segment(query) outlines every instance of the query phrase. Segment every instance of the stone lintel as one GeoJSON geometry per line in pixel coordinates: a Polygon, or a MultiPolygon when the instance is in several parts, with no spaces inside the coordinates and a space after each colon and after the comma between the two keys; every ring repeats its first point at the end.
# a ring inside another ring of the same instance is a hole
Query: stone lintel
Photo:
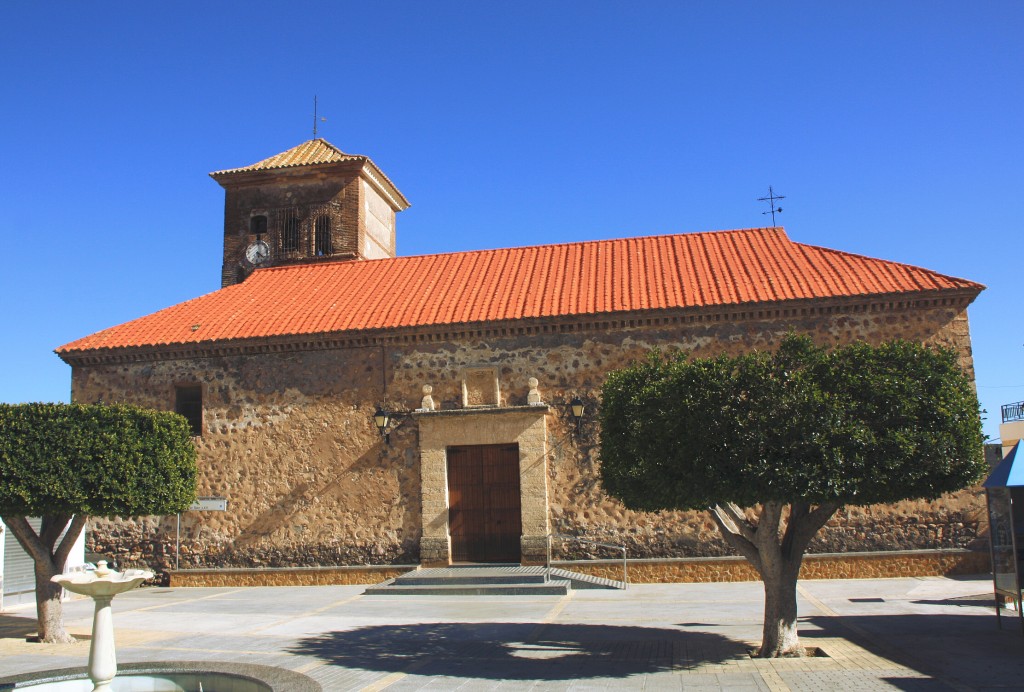
{"type": "Polygon", "coordinates": [[[410,414],[413,418],[418,419],[422,425],[422,420],[434,418],[457,417],[488,415],[500,415],[505,416],[516,413],[536,416],[540,414],[547,414],[550,410],[550,406],[546,405],[525,405],[527,406],[481,407],[427,411],[415,411],[410,414]]]}

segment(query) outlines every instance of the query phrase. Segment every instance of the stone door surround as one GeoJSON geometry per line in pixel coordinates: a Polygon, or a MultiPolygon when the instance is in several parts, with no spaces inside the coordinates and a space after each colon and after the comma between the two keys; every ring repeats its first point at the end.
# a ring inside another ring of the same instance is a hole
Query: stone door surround
{"type": "Polygon", "coordinates": [[[448,519],[447,447],[464,446],[517,443],[519,451],[522,526],[521,551],[523,564],[542,564],[546,556],[546,537],[549,532],[547,475],[546,418],[549,407],[534,406],[451,410],[415,413],[414,417],[418,423],[421,478],[422,533],[420,543],[420,562],[425,566],[444,566],[452,563],[448,519]]]}

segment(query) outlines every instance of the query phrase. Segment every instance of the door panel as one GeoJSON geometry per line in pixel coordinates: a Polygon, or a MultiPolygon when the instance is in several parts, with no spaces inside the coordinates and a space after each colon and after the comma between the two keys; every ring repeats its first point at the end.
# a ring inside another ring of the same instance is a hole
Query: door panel
{"type": "Polygon", "coordinates": [[[452,560],[456,562],[520,562],[521,514],[519,458],[517,445],[484,445],[468,447],[448,447],[449,524],[452,546],[452,560]]]}

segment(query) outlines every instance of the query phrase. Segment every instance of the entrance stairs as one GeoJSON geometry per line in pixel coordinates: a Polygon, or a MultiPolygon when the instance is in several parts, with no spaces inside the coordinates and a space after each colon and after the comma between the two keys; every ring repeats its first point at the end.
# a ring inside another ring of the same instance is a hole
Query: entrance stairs
{"type": "Polygon", "coordinates": [[[439,568],[420,568],[366,589],[364,595],[544,595],[566,595],[571,589],[620,589],[626,586],[621,582],[572,572],[565,570],[540,566],[496,565],[455,566],[439,568]]]}

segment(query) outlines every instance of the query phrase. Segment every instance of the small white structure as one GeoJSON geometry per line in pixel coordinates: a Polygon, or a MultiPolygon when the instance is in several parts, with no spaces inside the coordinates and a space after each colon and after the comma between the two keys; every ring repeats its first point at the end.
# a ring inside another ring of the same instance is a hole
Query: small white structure
{"type": "Polygon", "coordinates": [[[94,684],[93,692],[109,692],[117,671],[111,602],[115,595],[135,588],[154,576],[154,572],[134,569],[118,572],[108,569],[106,561],[100,560],[93,572],[82,571],[54,576],[51,581],[59,583],[65,590],[92,597],[95,605],[88,666],[89,677],[94,684]]]}
{"type": "MultiPolygon", "coordinates": [[[[33,560],[22,548],[12,533],[0,521],[0,587],[0,611],[28,604],[35,604],[35,576],[33,560]]],[[[64,569],[68,571],[85,564],[85,543],[83,530],[72,549],[64,569]]],[[[38,532],[41,522],[39,518],[30,518],[29,523],[38,532]]]]}
{"type": "Polygon", "coordinates": [[[428,384],[422,386],[422,390],[423,396],[421,400],[421,407],[416,411],[423,412],[435,411],[435,404],[432,395],[433,387],[428,384]]]}
{"type": "Polygon", "coordinates": [[[529,390],[528,392],[527,401],[528,405],[535,406],[544,406],[545,404],[542,399],[541,395],[538,388],[539,382],[537,378],[531,377],[528,381],[529,390]]]}

